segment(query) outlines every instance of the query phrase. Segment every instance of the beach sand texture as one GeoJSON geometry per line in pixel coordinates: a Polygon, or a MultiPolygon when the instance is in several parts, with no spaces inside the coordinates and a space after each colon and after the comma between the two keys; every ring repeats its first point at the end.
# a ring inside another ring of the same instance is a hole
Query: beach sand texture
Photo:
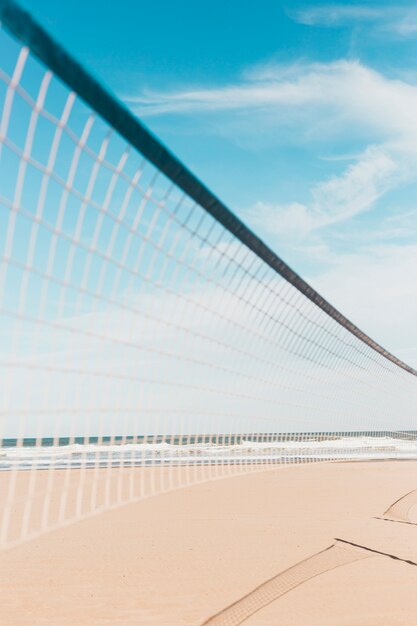
{"type": "MultiPolygon", "coordinates": [[[[417,625],[417,530],[417,494],[408,497],[406,504],[393,512],[405,520],[380,519],[396,500],[417,488],[417,461],[374,461],[270,467],[264,471],[202,483],[117,508],[48,533],[0,554],[0,623],[9,626],[51,625],[198,626],[204,623],[232,625],[243,623],[249,626],[410,626],[417,625]]],[[[65,472],[56,473],[51,512],[65,481],[65,472]]],[[[160,472],[181,472],[180,468],[168,470],[160,468],[160,472]]],[[[3,472],[0,483],[7,481],[3,472]]]]}

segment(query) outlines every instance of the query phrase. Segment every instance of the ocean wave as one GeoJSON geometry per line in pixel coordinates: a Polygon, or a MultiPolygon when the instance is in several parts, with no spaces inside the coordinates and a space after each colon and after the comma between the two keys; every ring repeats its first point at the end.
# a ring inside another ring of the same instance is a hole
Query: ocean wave
{"type": "Polygon", "coordinates": [[[329,459],[354,459],[417,458],[417,439],[387,437],[342,437],[338,438],[333,435],[327,439],[322,436],[318,439],[305,438],[301,435],[290,440],[268,441],[256,441],[245,439],[233,444],[216,443],[216,436],[211,443],[183,443],[153,442],[105,444],[79,443],[57,446],[21,446],[0,448],[0,470],[55,467],[59,468],[101,465],[138,465],[196,463],[228,463],[278,462],[329,459]]]}

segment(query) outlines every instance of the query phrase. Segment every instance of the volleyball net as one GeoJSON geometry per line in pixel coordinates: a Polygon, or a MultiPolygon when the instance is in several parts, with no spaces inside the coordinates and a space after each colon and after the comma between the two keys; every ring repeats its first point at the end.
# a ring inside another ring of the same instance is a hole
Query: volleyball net
{"type": "Polygon", "coordinates": [[[0,0],[0,471],[0,546],[7,547],[51,529],[121,504],[192,483],[281,464],[364,458],[416,458],[417,373],[365,335],[296,274],[228,209],[136,119],[14,3],[0,0]]]}

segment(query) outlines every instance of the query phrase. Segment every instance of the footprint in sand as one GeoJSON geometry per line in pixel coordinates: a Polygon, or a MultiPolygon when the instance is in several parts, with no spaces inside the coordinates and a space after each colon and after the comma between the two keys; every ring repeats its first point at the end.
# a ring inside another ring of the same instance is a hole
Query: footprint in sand
{"type": "Polygon", "coordinates": [[[411,514],[412,509],[417,505],[417,489],[416,489],[409,492],[394,502],[383,514],[382,519],[390,521],[395,521],[413,524],[417,524],[417,514],[413,516],[411,514]]]}

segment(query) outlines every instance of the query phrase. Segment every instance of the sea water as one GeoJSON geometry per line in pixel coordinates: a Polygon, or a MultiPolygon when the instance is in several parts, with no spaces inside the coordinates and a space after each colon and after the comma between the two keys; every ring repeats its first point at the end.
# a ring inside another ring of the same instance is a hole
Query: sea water
{"type": "Polygon", "coordinates": [[[0,454],[0,470],[25,469],[72,468],[106,466],[131,466],[242,463],[291,463],[326,460],[417,459],[417,431],[401,431],[401,432],[302,433],[234,435],[200,435],[134,436],[77,437],[9,439],[1,439],[0,454]]]}

